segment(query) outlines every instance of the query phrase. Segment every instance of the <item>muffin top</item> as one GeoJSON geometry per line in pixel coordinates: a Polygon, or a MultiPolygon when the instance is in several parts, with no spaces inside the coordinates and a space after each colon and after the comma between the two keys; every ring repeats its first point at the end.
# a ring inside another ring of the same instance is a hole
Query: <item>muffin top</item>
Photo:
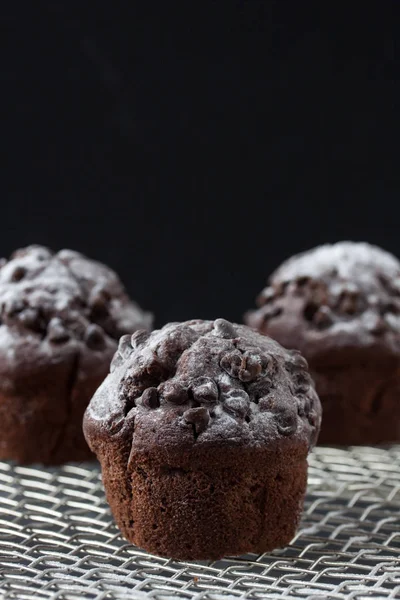
{"type": "Polygon", "coordinates": [[[6,374],[21,367],[25,370],[53,360],[60,361],[63,355],[80,352],[95,353],[101,358],[102,353],[113,354],[117,346],[117,341],[122,334],[151,326],[152,317],[131,301],[116,274],[106,266],[86,258],[77,252],[65,250],[55,253],[44,247],[35,245],[15,251],[9,260],[0,259],[0,372],[6,374]]]}
{"type": "Polygon", "coordinates": [[[104,439],[128,439],[132,449],[138,451],[156,447],[189,447],[213,444],[277,446],[280,440],[298,440],[307,449],[315,443],[321,420],[320,404],[309,375],[306,360],[297,352],[290,352],[268,337],[261,335],[245,326],[233,324],[223,319],[212,321],[195,320],[181,323],[172,323],[152,333],[138,331],[132,336],[123,336],[111,365],[111,373],[96,392],[85,414],[84,429],[89,446],[96,452],[105,446],[104,439]]]}
{"type": "Polygon", "coordinates": [[[400,264],[394,256],[379,248],[365,243],[342,242],[331,245],[327,244],[287,259],[270,277],[268,285],[257,298],[258,310],[249,312],[245,317],[247,324],[276,338],[287,347],[299,348],[309,358],[322,353],[345,347],[384,348],[390,352],[400,353],[400,264]]]}

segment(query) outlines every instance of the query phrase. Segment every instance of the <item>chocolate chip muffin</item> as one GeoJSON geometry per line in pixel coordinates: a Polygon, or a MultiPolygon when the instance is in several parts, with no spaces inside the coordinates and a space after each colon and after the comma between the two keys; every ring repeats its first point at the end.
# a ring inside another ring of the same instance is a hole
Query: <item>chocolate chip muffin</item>
{"type": "Polygon", "coordinates": [[[268,287],[263,290],[258,299],[259,309],[246,314],[247,324],[274,338],[286,347],[299,349],[308,361],[323,408],[324,416],[319,442],[326,444],[375,444],[400,440],[400,264],[393,256],[377,247],[364,243],[341,242],[333,245],[324,245],[287,260],[270,278],[268,287]]]}
{"type": "Polygon", "coordinates": [[[116,274],[105,266],[70,250],[63,250],[55,254],[42,246],[31,246],[14,252],[9,261],[2,259],[0,266],[0,459],[13,459],[21,463],[41,462],[47,464],[86,460],[93,457],[83,437],[82,428],[83,413],[91,397],[108,372],[111,360],[122,334],[151,326],[151,316],[142,312],[137,305],[131,302],[116,274]]]}
{"type": "Polygon", "coordinates": [[[320,404],[308,373],[306,362],[299,353],[285,350],[276,342],[245,327],[218,318],[215,322],[198,320],[170,324],[150,334],[143,331],[122,338],[109,375],[97,391],[85,414],[84,431],[89,445],[100,460],[107,497],[118,526],[127,539],[150,552],[168,557],[191,560],[212,559],[249,552],[263,552],[288,543],[294,536],[301,512],[307,477],[307,455],[317,438],[321,416],[320,404]]]}

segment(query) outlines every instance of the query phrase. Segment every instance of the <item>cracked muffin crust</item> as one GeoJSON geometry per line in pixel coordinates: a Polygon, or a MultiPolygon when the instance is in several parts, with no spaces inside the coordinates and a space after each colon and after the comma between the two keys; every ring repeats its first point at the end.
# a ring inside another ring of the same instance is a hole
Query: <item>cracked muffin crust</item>
{"type": "Polygon", "coordinates": [[[400,440],[400,264],[395,257],[377,247],[365,243],[342,242],[331,245],[325,245],[293,257],[282,264],[270,277],[269,284],[257,298],[259,309],[245,314],[245,323],[263,333],[273,337],[286,347],[299,349],[308,361],[324,411],[324,416],[319,442],[327,444],[373,444],[400,440]]]}
{"type": "Polygon", "coordinates": [[[261,552],[287,544],[293,537],[299,520],[306,484],[308,451],[316,441],[321,419],[320,403],[307,370],[307,363],[298,352],[287,351],[274,341],[243,326],[218,319],[214,322],[197,320],[170,324],[150,334],[140,330],[132,336],[123,336],[111,365],[111,371],[90,402],[84,418],[84,432],[89,445],[101,462],[105,489],[114,516],[124,536],[150,552],[179,559],[209,559],[252,551],[261,552]]]}
{"type": "Polygon", "coordinates": [[[116,274],[105,266],[68,249],[55,253],[41,246],[30,246],[16,251],[7,262],[4,258],[0,262],[0,459],[12,459],[22,463],[39,462],[49,464],[85,460],[93,457],[83,437],[82,428],[83,413],[91,397],[108,372],[110,363],[121,335],[136,330],[150,327],[152,318],[130,300],[116,274]]]}

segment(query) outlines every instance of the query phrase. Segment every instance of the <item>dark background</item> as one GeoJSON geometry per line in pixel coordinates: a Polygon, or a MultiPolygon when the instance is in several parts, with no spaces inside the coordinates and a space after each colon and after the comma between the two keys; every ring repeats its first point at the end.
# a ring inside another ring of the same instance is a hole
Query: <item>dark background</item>
{"type": "Polygon", "coordinates": [[[272,269],[290,254],[327,241],[343,239],[368,240],[400,255],[399,217],[400,213],[398,66],[398,2],[357,3],[233,2],[112,2],[107,4],[63,2],[14,3],[2,11],[1,94],[1,171],[2,185],[0,254],[8,255],[14,248],[34,242],[57,248],[71,247],[103,261],[117,269],[134,298],[156,314],[158,326],[168,320],[222,316],[239,321],[272,269]]]}

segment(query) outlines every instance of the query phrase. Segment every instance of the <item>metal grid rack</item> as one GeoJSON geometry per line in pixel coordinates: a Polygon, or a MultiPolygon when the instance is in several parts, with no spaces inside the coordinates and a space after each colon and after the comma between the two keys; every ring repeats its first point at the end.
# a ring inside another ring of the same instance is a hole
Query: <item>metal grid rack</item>
{"type": "Polygon", "coordinates": [[[289,547],[260,556],[252,555],[207,563],[178,562],[151,556],[123,540],[114,524],[105,500],[98,467],[89,465],[67,465],[60,469],[44,469],[17,467],[0,462],[0,598],[6,600],[125,600],[138,598],[208,600],[283,598],[355,600],[400,598],[400,445],[386,449],[361,447],[348,449],[317,448],[310,458],[309,486],[301,528],[289,547]]]}

